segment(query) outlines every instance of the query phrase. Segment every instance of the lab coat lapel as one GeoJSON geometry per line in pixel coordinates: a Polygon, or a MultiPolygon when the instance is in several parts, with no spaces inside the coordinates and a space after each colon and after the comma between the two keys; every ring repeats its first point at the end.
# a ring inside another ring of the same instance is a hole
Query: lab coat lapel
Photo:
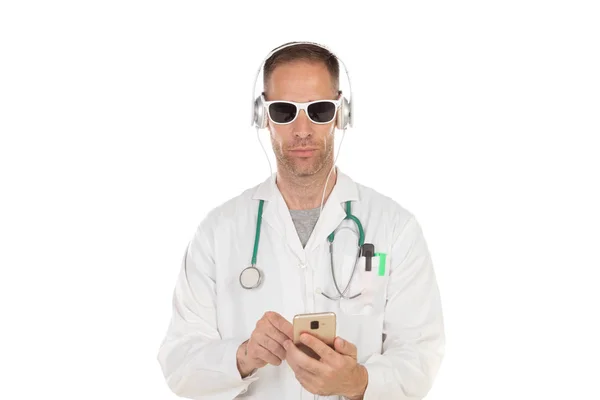
{"type": "Polygon", "coordinates": [[[327,243],[327,238],[340,224],[346,216],[345,205],[345,201],[355,201],[359,200],[357,186],[348,176],[344,174],[337,167],[337,178],[336,183],[331,193],[324,206],[321,214],[307,244],[306,249],[311,251],[320,245],[327,243]]]}
{"type": "Polygon", "coordinates": [[[292,251],[298,258],[301,262],[305,262],[305,253],[301,243],[297,232],[292,220],[291,215],[283,197],[276,185],[276,175],[274,174],[269,179],[261,184],[254,196],[255,199],[261,199],[266,200],[263,213],[263,221],[267,224],[280,235],[284,237],[285,241],[292,251]]]}
{"type": "Polygon", "coordinates": [[[336,194],[334,194],[335,189],[334,189],[327,200],[326,204],[323,207],[321,214],[309,239],[306,246],[306,249],[312,250],[320,244],[326,244],[327,238],[345,218],[346,214],[343,208],[343,205],[336,194]]]}

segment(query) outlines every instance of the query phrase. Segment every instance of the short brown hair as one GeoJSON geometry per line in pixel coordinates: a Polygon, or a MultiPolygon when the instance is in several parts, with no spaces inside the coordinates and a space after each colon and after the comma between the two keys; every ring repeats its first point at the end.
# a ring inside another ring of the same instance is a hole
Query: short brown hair
{"type": "Polygon", "coordinates": [[[339,87],[339,63],[337,57],[328,50],[316,45],[303,43],[299,43],[285,48],[275,53],[265,61],[263,72],[263,82],[264,90],[266,93],[268,82],[275,68],[279,65],[295,61],[303,61],[320,62],[324,63],[328,70],[332,79],[333,89],[337,94],[339,87]]]}

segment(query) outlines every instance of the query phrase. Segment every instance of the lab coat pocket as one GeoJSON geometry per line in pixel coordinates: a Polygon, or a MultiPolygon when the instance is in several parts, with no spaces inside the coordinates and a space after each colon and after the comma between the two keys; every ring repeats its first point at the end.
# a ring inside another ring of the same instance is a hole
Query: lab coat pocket
{"type": "MultiPolygon", "coordinates": [[[[384,310],[387,292],[388,272],[386,255],[382,253],[377,253],[377,255],[371,258],[371,270],[366,272],[366,257],[360,257],[357,266],[351,285],[346,296],[352,296],[360,292],[360,295],[352,299],[344,298],[340,300],[340,309],[344,314],[351,315],[380,315],[384,310]]],[[[345,282],[349,280],[352,270],[345,269],[345,282]]]]}

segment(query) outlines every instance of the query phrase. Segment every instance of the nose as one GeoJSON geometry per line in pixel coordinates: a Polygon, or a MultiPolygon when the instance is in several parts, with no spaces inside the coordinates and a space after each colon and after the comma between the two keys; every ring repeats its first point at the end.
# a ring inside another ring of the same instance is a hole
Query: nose
{"type": "Polygon", "coordinates": [[[307,137],[312,134],[312,123],[306,114],[304,110],[300,110],[299,114],[294,122],[294,129],[295,135],[301,138],[307,137]]]}

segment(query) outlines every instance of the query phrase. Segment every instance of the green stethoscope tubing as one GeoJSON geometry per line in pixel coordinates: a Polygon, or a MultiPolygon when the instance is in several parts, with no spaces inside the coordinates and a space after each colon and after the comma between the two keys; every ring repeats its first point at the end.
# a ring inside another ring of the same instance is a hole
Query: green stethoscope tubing
{"type": "Polygon", "coordinates": [[[258,247],[259,243],[261,227],[263,210],[264,202],[264,200],[260,200],[259,204],[258,213],[257,223],[255,236],[253,254],[251,264],[251,266],[255,267],[256,263],[258,247]]]}
{"type": "MultiPolygon", "coordinates": [[[[346,215],[345,219],[349,219],[353,221],[357,226],[359,230],[359,242],[358,244],[361,248],[364,243],[364,231],[361,223],[358,218],[351,213],[351,202],[347,200],[346,205],[346,215]]],[[[328,241],[333,244],[335,230],[328,237],[328,241]]]]}

